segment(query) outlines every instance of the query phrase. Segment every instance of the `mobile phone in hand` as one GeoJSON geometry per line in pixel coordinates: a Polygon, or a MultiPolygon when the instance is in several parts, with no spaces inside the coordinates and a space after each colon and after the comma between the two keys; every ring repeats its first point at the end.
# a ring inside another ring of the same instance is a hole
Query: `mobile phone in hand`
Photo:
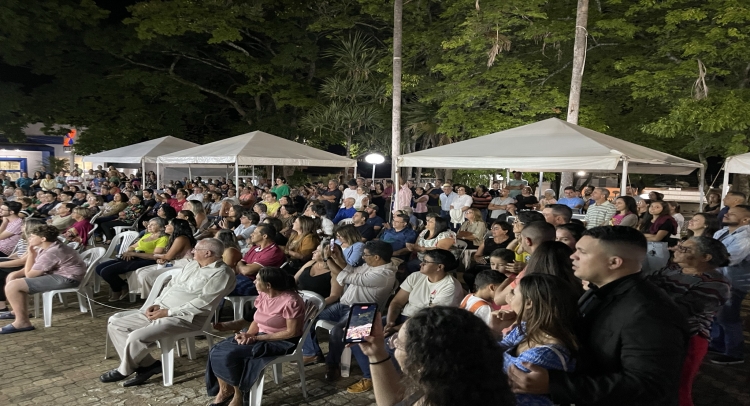
{"type": "Polygon", "coordinates": [[[345,330],[344,341],[346,343],[357,343],[365,341],[364,338],[371,335],[372,327],[377,311],[377,303],[355,303],[350,308],[345,330]]]}

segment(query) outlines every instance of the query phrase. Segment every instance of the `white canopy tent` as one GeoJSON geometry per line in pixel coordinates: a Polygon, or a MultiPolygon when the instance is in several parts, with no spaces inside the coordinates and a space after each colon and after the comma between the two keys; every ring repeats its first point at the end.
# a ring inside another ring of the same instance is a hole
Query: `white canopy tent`
{"type": "Polygon", "coordinates": [[[398,167],[430,167],[464,169],[483,169],[512,168],[519,171],[540,172],[565,172],[582,170],[602,172],[622,172],[621,194],[625,193],[629,173],[688,175],[696,169],[700,169],[700,185],[701,205],[703,200],[703,165],[698,163],[635,144],[554,118],[550,118],[539,122],[451,144],[403,155],[398,158],[398,167]]]}
{"type": "Polygon", "coordinates": [[[156,165],[195,164],[211,164],[222,165],[235,164],[235,184],[239,185],[239,166],[271,165],[288,166],[349,167],[356,167],[356,160],[351,159],[260,131],[255,131],[245,134],[168,154],[158,157],[156,165]]]}
{"type": "MultiPolygon", "coordinates": [[[[739,155],[731,156],[726,159],[723,167],[724,173],[722,193],[722,197],[726,195],[729,190],[729,179],[730,173],[750,174],[750,153],[746,153],[739,155]]],[[[724,207],[723,198],[722,200],[721,206],[724,207]]]]}
{"type": "Polygon", "coordinates": [[[82,157],[83,162],[93,162],[132,163],[140,163],[142,167],[142,173],[145,174],[145,167],[146,163],[156,163],[157,157],[174,152],[198,146],[198,144],[171,136],[167,136],[131,145],[82,157]]]}

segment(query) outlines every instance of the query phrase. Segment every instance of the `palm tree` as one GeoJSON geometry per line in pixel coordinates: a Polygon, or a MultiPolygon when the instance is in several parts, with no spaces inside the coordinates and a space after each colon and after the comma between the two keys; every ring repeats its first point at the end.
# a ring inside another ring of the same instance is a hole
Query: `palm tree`
{"type": "Polygon", "coordinates": [[[362,33],[356,32],[347,39],[341,40],[339,44],[324,55],[335,59],[334,64],[337,74],[325,80],[320,90],[328,102],[315,107],[299,122],[302,127],[320,134],[327,143],[342,143],[346,145],[347,157],[352,157],[352,148],[355,143],[368,139],[371,133],[384,125],[384,114],[383,103],[387,100],[385,87],[382,78],[378,76],[375,68],[381,54],[362,33]]]}

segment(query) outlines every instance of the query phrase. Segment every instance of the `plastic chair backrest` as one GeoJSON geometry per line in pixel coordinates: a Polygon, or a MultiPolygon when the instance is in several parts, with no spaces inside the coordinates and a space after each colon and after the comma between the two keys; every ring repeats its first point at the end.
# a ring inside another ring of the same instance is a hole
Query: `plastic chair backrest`
{"type": "MultiPolygon", "coordinates": [[[[137,231],[128,231],[121,233],[117,236],[122,236],[120,242],[120,247],[119,254],[126,252],[130,245],[135,241],[139,234],[137,231]]],[[[115,245],[115,238],[110,245],[115,245]]]]}
{"type": "Polygon", "coordinates": [[[345,218],[347,219],[343,219],[338,222],[337,225],[338,226],[350,224],[354,223],[352,218],[345,218]]]}
{"type": "Polygon", "coordinates": [[[144,304],[141,308],[141,311],[144,311],[153,304],[156,299],[171,278],[179,273],[183,268],[173,268],[168,271],[158,276],[154,283],[152,289],[147,298],[144,304]]]}
{"type": "Polygon", "coordinates": [[[309,324],[311,324],[323,310],[325,307],[325,299],[320,295],[314,292],[305,290],[300,290],[299,293],[303,299],[305,303],[306,308],[305,313],[305,330],[309,329],[309,324]]]}
{"type": "Polygon", "coordinates": [[[87,270],[82,281],[79,286],[85,286],[89,283],[93,276],[96,268],[105,253],[105,249],[102,247],[98,247],[85,250],[81,255],[81,256],[87,266],[87,270]]]}

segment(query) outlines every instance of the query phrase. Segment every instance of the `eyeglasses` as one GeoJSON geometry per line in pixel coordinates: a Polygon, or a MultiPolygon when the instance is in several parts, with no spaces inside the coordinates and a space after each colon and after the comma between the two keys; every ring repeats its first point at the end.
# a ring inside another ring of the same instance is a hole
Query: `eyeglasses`
{"type": "Polygon", "coordinates": [[[360,256],[362,257],[366,257],[375,256],[375,254],[368,254],[364,253],[360,256]]]}
{"type": "Polygon", "coordinates": [[[398,338],[398,333],[396,333],[386,339],[386,343],[388,347],[392,350],[400,349],[404,349],[404,347],[400,340],[398,338]]]}

